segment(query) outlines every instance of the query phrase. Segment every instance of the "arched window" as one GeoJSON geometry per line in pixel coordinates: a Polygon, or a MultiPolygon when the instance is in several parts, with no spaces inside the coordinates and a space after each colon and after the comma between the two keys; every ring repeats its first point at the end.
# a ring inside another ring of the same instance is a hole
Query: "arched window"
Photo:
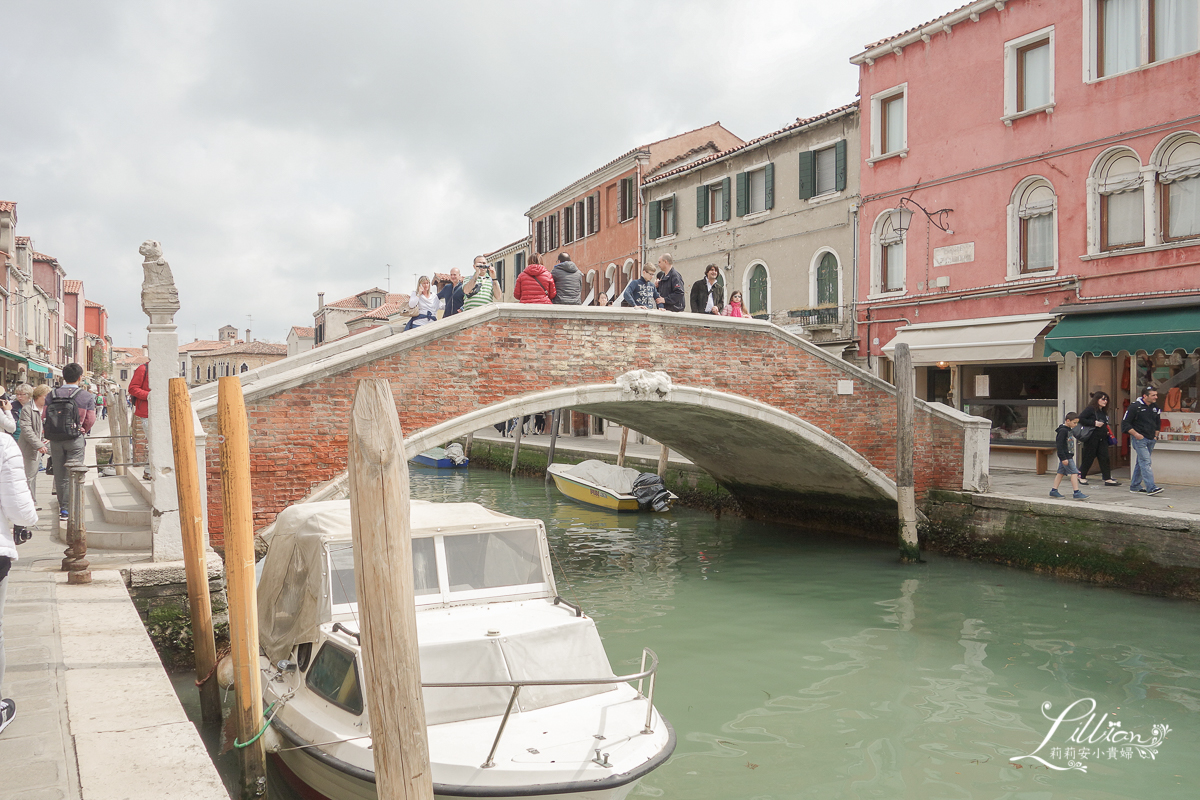
{"type": "Polygon", "coordinates": [[[877,219],[873,233],[872,254],[872,293],[903,292],[905,288],[905,245],[903,235],[892,227],[890,209],[881,214],[877,219]]]}
{"type": "Polygon", "coordinates": [[[605,279],[606,293],[609,299],[610,303],[614,302],[616,298],[617,286],[616,280],[617,266],[615,263],[611,263],[606,267],[605,274],[605,279]]]}
{"type": "Polygon", "coordinates": [[[242,363],[240,367],[240,373],[244,373],[248,371],[248,366],[246,363],[242,363]]]}
{"type": "Polygon", "coordinates": [[[1038,175],[1021,181],[1014,190],[1009,208],[1009,277],[1053,270],[1057,267],[1057,205],[1055,192],[1050,182],[1038,175]]]}
{"type": "Polygon", "coordinates": [[[1157,168],[1157,179],[1159,186],[1160,222],[1163,241],[1174,241],[1200,236],[1200,137],[1193,133],[1178,134],[1165,140],[1154,160],[1157,168]]]}
{"type": "Polygon", "coordinates": [[[769,304],[769,275],[765,264],[757,262],[750,267],[747,274],[745,297],[749,314],[753,317],[761,319],[769,318],[770,309],[769,304]]]}
{"type": "Polygon", "coordinates": [[[827,251],[821,255],[816,272],[816,306],[821,307],[836,307],[839,303],[839,296],[838,261],[834,253],[827,251]]]}
{"type": "Polygon", "coordinates": [[[1136,153],[1126,148],[1119,148],[1104,154],[1097,162],[1093,172],[1093,178],[1097,200],[1099,239],[1099,249],[1105,251],[1140,246],[1145,243],[1145,215],[1142,185],[1141,163],[1136,153]]]}

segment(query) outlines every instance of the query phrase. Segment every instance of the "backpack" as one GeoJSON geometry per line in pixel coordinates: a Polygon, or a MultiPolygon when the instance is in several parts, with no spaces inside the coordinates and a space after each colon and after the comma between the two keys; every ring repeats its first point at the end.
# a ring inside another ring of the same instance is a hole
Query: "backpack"
{"type": "Polygon", "coordinates": [[[78,405],[74,401],[75,395],[81,391],[83,387],[76,387],[74,391],[65,396],[57,394],[57,390],[50,397],[45,406],[44,437],[51,441],[67,441],[75,439],[85,434],[82,427],[78,405]]]}

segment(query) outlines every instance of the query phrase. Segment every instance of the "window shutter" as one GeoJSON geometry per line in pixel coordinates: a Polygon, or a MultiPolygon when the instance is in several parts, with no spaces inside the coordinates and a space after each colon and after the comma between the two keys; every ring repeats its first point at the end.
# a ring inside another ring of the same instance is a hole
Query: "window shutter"
{"type": "Polygon", "coordinates": [[[809,199],[815,195],[815,154],[812,150],[799,153],[799,198],[805,200],[809,199]]]}
{"type": "Polygon", "coordinates": [[[847,143],[844,139],[838,141],[835,146],[835,190],[840,191],[846,189],[847,179],[847,143]]]}
{"type": "Polygon", "coordinates": [[[696,222],[698,228],[702,228],[709,223],[708,214],[708,204],[709,198],[708,191],[708,187],[704,185],[699,185],[696,194],[697,199],[696,222]]]}
{"type": "Polygon", "coordinates": [[[652,201],[649,205],[648,234],[648,238],[652,240],[659,238],[661,234],[661,226],[660,211],[661,205],[660,201],[652,201]]]}
{"type": "Polygon", "coordinates": [[[728,177],[722,180],[722,200],[721,221],[728,221],[731,216],[731,181],[728,177]]]}
{"type": "Polygon", "coordinates": [[[600,219],[600,192],[598,191],[593,194],[591,203],[593,227],[591,232],[595,233],[599,231],[601,226],[600,219]]]}
{"type": "Polygon", "coordinates": [[[536,251],[540,253],[545,251],[544,244],[544,221],[538,221],[535,226],[536,228],[536,239],[535,243],[536,251]]]}
{"type": "Polygon", "coordinates": [[[625,179],[622,179],[618,185],[618,221],[624,221],[627,217],[626,204],[625,179]]]}
{"type": "Polygon", "coordinates": [[[772,209],[774,204],[773,187],[774,167],[774,163],[768,163],[764,169],[765,174],[764,178],[765,186],[765,209],[772,209]]]}
{"type": "Polygon", "coordinates": [[[744,216],[747,214],[749,205],[749,177],[748,173],[742,172],[737,175],[737,216],[744,216]]]}
{"type": "Polygon", "coordinates": [[[672,233],[678,233],[678,217],[677,213],[678,205],[678,197],[672,201],[671,208],[671,225],[672,233]]]}

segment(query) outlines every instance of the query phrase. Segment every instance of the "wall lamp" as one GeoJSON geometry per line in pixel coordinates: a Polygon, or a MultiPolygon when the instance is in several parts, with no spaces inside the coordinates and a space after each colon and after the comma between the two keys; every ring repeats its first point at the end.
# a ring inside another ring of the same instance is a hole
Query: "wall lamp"
{"type": "Polygon", "coordinates": [[[910,226],[913,213],[912,208],[920,210],[934,226],[946,233],[954,234],[948,227],[947,215],[954,209],[945,208],[931,212],[909,197],[900,198],[897,207],[890,210],[889,215],[892,229],[903,238],[910,226]]]}

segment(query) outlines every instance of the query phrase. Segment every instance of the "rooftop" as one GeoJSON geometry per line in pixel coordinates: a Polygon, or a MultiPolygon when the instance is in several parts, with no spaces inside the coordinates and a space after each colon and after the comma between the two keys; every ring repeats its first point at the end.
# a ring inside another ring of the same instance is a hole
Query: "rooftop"
{"type": "Polygon", "coordinates": [[[315,330],[313,327],[297,326],[292,326],[291,331],[293,333],[299,338],[315,338],[315,330]]]}
{"type": "Polygon", "coordinates": [[[32,254],[32,260],[51,263],[58,263],[58,259],[55,257],[34,251],[32,254]]]}
{"type": "Polygon", "coordinates": [[[80,280],[64,280],[63,285],[63,290],[65,294],[81,294],[83,291],[83,282],[80,280]]]}
{"type": "Polygon", "coordinates": [[[85,308],[99,308],[103,309],[105,307],[101,304],[90,300],[85,299],[85,308]]]}
{"type": "Polygon", "coordinates": [[[869,66],[877,57],[893,52],[898,55],[905,45],[921,40],[928,42],[934,34],[942,32],[949,33],[954,25],[969,19],[974,22],[979,20],[980,16],[988,10],[1004,8],[1004,0],[973,0],[934,19],[896,34],[866,45],[864,51],[851,57],[851,63],[859,64],[866,62],[869,66]]]}

